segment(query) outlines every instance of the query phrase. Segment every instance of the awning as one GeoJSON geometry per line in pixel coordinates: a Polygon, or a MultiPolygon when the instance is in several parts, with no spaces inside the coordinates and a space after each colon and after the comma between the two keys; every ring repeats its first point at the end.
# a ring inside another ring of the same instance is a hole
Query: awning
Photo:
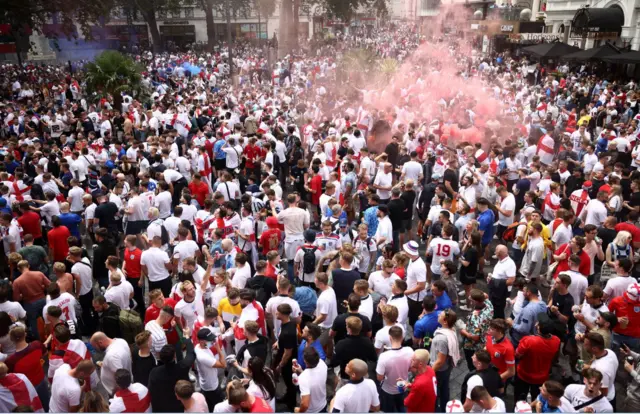
{"type": "Polygon", "coordinates": [[[574,16],[571,24],[574,34],[599,33],[604,32],[620,34],[624,21],[624,13],[620,7],[616,6],[605,8],[593,8],[587,7],[579,9],[574,16]]]}
{"type": "Polygon", "coordinates": [[[598,60],[606,56],[610,56],[615,55],[620,53],[620,49],[614,46],[609,43],[605,43],[604,45],[586,50],[582,50],[565,56],[561,59],[568,60],[579,61],[598,60]]]}
{"type": "Polygon", "coordinates": [[[545,43],[539,44],[532,46],[525,47],[521,49],[524,54],[535,56],[541,58],[558,58],[581,50],[577,47],[575,47],[562,42],[552,42],[550,43],[545,43]]]}
{"type": "Polygon", "coordinates": [[[629,52],[617,54],[618,55],[611,55],[603,57],[602,60],[613,63],[630,64],[636,64],[640,63],[640,51],[629,51],[629,52]]]}

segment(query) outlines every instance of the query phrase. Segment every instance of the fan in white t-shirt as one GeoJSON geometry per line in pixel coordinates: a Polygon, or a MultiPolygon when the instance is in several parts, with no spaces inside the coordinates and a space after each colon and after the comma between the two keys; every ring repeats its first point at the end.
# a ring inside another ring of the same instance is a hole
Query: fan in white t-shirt
{"type": "Polygon", "coordinates": [[[470,399],[477,405],[481,408],[481,412],[486,413],[493,412],[502,413],[506,412],[505,404],[503,400],[497,397],[491,397],[488,391],[484,386],[478,385],[473,388],[470,393],[470,399]]]}
{"type": "Polygon", "coordinates": [[[370,412],[378,411],[380,404],[379,397],[376,385],[371,379],[364,378],[368,372],[368,368],[367,363],[359,359],[353,359],[346,366],[345,371],[350,378],[350,382],[337,391],[333,403],[333,407],[329,408],[331,412],[337,411],[343,413],[370,412]]]}
{"type": "Polygon", "coordinates": [[[76,324],[77,320],[75,310],[77,302],[74,296],[65,292],[61,294],[59,286],[57,283],[51,283],[47,289],[48,295],[46,299],[46,303],[43,309],[43,318],[46,322],[47,309],[51,306],[57,306],[62,310],[62,314],[60,318],[63,321],[70,321],[76,324]]]}
{"type": "Polygon", "coordinates": [[[204,316],[204,305],[201,291],[194,286],[190,281],[183,281],[180,289],[183,294],[183,298],[177,303],[174,310],[177,322],[182,328],[186,327],[192,329],[198,318],[204,316]]]}

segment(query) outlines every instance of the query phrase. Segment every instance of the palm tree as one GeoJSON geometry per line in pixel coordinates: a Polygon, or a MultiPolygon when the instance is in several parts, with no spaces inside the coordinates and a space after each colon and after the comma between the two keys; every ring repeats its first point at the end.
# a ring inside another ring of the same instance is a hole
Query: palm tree
{"type": "Polygon", "coordinates": [[[393,75],[394,75],[398,68],[398,61],[395,59],[389,58],[385,58],[380,64],[380,70],[385,76],[388,82],[390,80],[393,75]]]}
{"type": "Polygon", "coordinates": [[[107,50],[95,58],[95,60],[87,64],[85,78],[87,90],[91,94],[95,93],[100,98],[110,95],[113,97],[114,110],[122,110],[123,91],[129,93],[134,97],[138,99],[142,98],[146,91],[142,83],[142,73],[145,69],[129,57],[117,51],[107,50]]]}

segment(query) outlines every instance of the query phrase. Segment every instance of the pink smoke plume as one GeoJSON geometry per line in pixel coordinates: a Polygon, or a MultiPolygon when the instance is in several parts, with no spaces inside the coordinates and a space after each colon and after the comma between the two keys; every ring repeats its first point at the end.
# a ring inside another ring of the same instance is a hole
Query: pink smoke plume
{"type": "MultiPolygon", "coordinates": [[[[391,78],[386,78],[371,80],[368,84],[384,85],[364,93],[363,105],[369,109],[396,113],[398,122],[406,124],[413,122],[427,126],[437,121],[443,128],[439,129],[451,145],[462,142],[476,143],[484,141],[486,136],[494,135],[501,126],[497,120],[504,107],[504,103],[495,98],[494,85],[489,86],[471,69],[480,62],[476,59],[472,66],[473,45],[479,34],[472,31],[469,18],[471,11],[459,5],[441,5],[439,14],[423,26],[419,45],[415,51],[405,58],[391,78]],[[487,129],[493,130],[487,135],[487,129]]],[[[390,141],[392,131],[388,131],[380,136],[376,136],[373,145],[378,148],[390,141]]]]}

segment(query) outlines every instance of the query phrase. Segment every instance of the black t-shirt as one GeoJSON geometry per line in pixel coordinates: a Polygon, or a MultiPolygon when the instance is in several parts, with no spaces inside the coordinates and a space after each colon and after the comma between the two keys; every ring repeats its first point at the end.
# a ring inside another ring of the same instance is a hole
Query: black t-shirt
{"type": "Polygon", "coordinates": [[[385,149],[385,152],[388,156],[388,162],[392,164],[394,167],[397,166],[397,162],[399,150],[399,147],[397,143],[393,143],[388,144],[385,149]]]}
{"type": "Polygon", "coordinates": [[[554,291],[552,299],[552,306],[556,306],[561,314],[565,316],[569,317],[569,323],[571,327],[573,317],[572,316],[573,313],[572,308],[574,304],[574,300],[572,295],[568,293],[564,295],[560,295],[557,291],[554,291]]]}
{"type": "Polygon", "coordinates": [[[463,254],[464,260],[469,263],[469,266],[461,266],[460,271],[460,276],[462,283],[465,283],[465,280],[475,283],[475,279],[478,269],[478,263],[479,259],[478,252],[475,247],[472,246],[463,254]]]}
{"type": "Polygon", "coordinates": [[[406,191],[401,194],[401,199],[404,201],[405,205],[405,219],[410,219],[413,215],[413,208],[416,196],[416,192],[413,190],[409,191],[406,191]]]}
{"type": "Polygon", "coordinates": [[[95,218],[98,222],[99,227],[104,227],[111,231],[117,231],[116,215],[118,212],[118,208],[115,203],[111,202],[105,202],[105,203],[98,205],[95,210],[95,218]]]}
{"type": "Polygon", "coordinates": [[[352,316],[359,318],[362,322],[361,336],[366,336],[366,334],[372,331],[372,327],[371,322],[368,317],[365,316],[358,313],[344,313],[337,316],[334,320],[331,330],[335,332],[334,342],[337,343],[342,339],[346,338],[347,334],[346,319],[352,316]]]}
{"type": "Polygon", "coordinates": [[[393,199],[388,202],[387,205],[389,209],[389,217],[392,223],[393,229],[395,231],[400,231],[402,227],[402,222],[406,215],[405,212],[406,209],[405,202],[400,198],[396,199],[393,199]]]}
{"type": "Polygon", "coordinates": [[[337,269],[333,271],[333,279],[334,283],[333,288],[335,292],[338,304],[342,304],[342,301],[346,300],[353,291],[354,281],[361,279],[360,273],[356,270],[349,270],[337,269]]]}
{"type": "MultiPolygon", "coordinates": [[[[298,344],[297,339],[297,329],[296,325],[293,321],[289,321],[289,322],[282,324],[280,334],[278,338],[278,361],[280,361],[286,349],[293,349],[293,355],[295,356],[298,344]]],[[[287,364],[291,364],[291,358],[287,364]]]]}
{"type": "Polygon", "coordinates": [[[597,236],[601,239],[602,239],[602,243],[603,249],[607,249],[606,248],[615,238],[617,234],[617,233],[614,229],[610,229],[602,227],[600,228],[599,228],[597,232],[597,236]]]}
{"type": "MultiPolygon", "coordinates": [[[[447,169],[444,173],[443,178],[444,182],[450,181],[449,182],[450,184],[452,189],[456,192],[458,192],[459,185],[458,182],[458,175],[456,171],[452,169],[447,169]]],[[[446,191],[450,198],[453,198],[453,194],[448,191],[448,189],[446,189],[446,191]]]]}

